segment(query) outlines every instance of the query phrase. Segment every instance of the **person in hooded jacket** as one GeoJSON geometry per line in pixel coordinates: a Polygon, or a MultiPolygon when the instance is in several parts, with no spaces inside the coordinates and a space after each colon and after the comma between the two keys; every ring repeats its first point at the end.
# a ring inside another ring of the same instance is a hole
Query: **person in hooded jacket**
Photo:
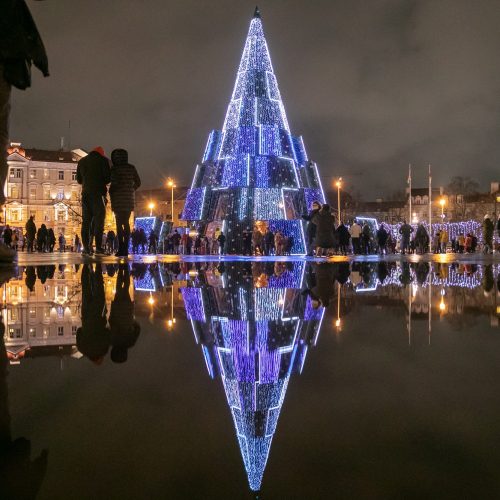
{"type": "Polygon", "coordinates": [[[130,236],[130,228],[129,221],[131,213],[135,207],[135,191],[141,186],[141,181],[135,166],[131,165],[128,160],[128,152],[124,149],[115,149],[111,155],[112,166],[111,173],[111,184],[109,189],[112,209],[115,214],[117,230],[118,249],[117,256],[127,256],[128,252],[130,236]]]}
{"type": "Polygon", "coordinates": [[[316,233],[316,225],[312,221],[315,215],[320,211],[321,207],[321,203],[317,201],[313,201],[311,210],[308,215],[303,215],[301,218],[308,222],[306,230],[307,256],[312,256],[313,254],[314,241],[316,233]]]}
{"type": "Polygon", "coordinates": [[[102,255],[106,253],[102,245],[104,226],[105,212],[107,189],[107,185],[110,181],[110,167],[108,159],[104,155],[104,151],[102,147],[97,147],[78,162],[76,177],[77,182],[82,185],[82,225],[81,232],[83,247],[82,255],[90,255],[93,253],[92,246],[92,239],[95,238],[95,253],[102,255]]]}
{"type": "Polygon", "coordinates": [[[331,212],[329,204],[324,204],[319,212],[313,216],[312,222],[316,227],[315,243],[317,256],[323,256],[323,253],[331,252],[335,244],[334,231],[335,233],[335,219],[331,212]]]}

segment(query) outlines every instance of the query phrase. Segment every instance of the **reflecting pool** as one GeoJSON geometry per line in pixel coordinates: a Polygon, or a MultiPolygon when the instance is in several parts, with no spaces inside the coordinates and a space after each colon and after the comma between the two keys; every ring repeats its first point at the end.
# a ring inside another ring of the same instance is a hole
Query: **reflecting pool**
{"type": "Polygon", "coordinates": [[[500,380],[500,270],[498,265],[380,262],[310,263],[296,262],[235,262],[34,266],[1,269],[2,311],[0,359],[0,498],[229,498],[482,498],[499,497],[500,380]]]}

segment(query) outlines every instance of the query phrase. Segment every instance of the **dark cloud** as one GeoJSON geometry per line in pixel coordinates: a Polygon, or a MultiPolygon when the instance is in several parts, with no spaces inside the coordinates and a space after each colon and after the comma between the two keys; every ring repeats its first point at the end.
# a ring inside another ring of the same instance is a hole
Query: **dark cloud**
{"type": "MultiPolygon", "coordinates": [[[[274,0],[261,5],[266,34],[292,131],[303,135],[310,156],[317,161],[327,184],[334,175],[340,175],[369,198],[405,185],[407,163],[415,164],[417,182],[425,183],[426,163],[433,163],[435,182],[445,184],[451,175],[470,175],[480,180],[486,190],[489,180],[498,180],[500,152],[500,66],[497,61],[500,44],[500,3],[496,0],[371,0],[308,0],[274,0]]],[[[253,8],[255,2],[225,0],[176,2],[169,0],[121,0],[74,2],[56,0],[29,3],[50,54],[51,78],[34,77],[34,88],[25,93],[15,92],[11,137],[33,147],[57,147],[71,120],[72,146],[90,147],[102,143],[108,150],[121,145],[129,149],[147,184],[154,185],[160,176],[172,175],[187,184],[202,153],[209,130],[221,127],[253,8]]]]}

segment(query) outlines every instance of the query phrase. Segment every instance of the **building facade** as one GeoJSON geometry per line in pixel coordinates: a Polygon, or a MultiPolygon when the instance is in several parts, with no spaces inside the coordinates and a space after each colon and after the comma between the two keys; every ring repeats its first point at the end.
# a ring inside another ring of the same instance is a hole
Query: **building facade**
{"type": "Polygon", "coordinates": [[[20,230],[24,233],[25,225],[30,216],[34,216],[37,227],[44,223],[48,228],[53,228],[55,235],[63,234],[68,244],[73,240],[75,234],[80,232],[81,218],[81,188],[76,179],[76,169],[78,161],[87,154],[83,150],[63,151],[52,151],[23,148],[20,143],[10,143],[7,160],[9,169],[6,186],[6,193],[7,200],[2,217],[4,223],[20,230]]]}

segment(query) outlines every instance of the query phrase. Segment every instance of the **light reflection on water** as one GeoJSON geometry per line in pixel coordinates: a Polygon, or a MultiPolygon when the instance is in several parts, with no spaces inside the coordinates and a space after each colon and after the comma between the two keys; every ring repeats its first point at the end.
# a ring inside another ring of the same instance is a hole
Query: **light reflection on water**
{"type": "MultiPolygon", "coordinates": [[[[231,416],[249,488],[256,491],[273,481],[272,477],[263,479],[289,383],[306,368],[310,350],[321,351],[321,336],[332,336],[339,342],[356,341],[360,324],[371,334],[403,339],[409,352],[425,345],[432,349],[433,343],[450,332],[471,331],[478,326],[491,335],[500,333],[499,265],[482,266],[470,264],[378,262],[322,264],[295,262],[188,263],[81,266],[63,265],[19,268],[10,279],[4,275],[2,316],[4,332],[0,429],[5,463],[13,462],[13,457],[23,453],[23,469],[11,471],[12,487],[17,488],[19,476],[30,472],[24,484],[33,490],[40,488],[47,469],[47,454],[43,450],[30,461],[30,448],[12,436],[8,404],[7,365],[17,371],[38,358],[57,357],[62,370],[65,363],[74,362],[96,365],[121,364],[144,356],[139,347],[143,337],[153,331],[157,335],[193,334],[209,377],[220,380],[231,416]]],[[[235,440],[228,432],[227,441],[235,440]]]]}

